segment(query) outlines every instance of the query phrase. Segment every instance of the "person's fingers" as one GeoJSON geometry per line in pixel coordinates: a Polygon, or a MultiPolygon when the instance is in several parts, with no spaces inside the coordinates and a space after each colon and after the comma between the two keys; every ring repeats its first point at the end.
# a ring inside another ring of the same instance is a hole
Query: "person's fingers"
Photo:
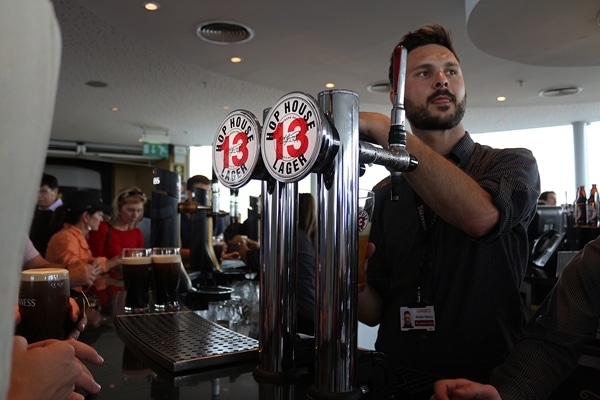
{"type": "Polygon", "coordinates": [[[69,396],[67,400],[85,400],[85,398],[83,395],[76,392],[72,392],[69,396]]]}
{"type": "Polygon", "coordinates": [[[75,360],[81,367],[82,372],[76,380],[75,383],[76,388],[81,388],[86,392],[90,394],[95,394],[100,391],[101,387],[94,379],[91,373],[87,367],[79,360],[76,357],[75,360]]]}
{"type": "Polygon", "coordinates": [[[80,359],[87,361],[93,364],[98,365],[103,364],[104,360],[97,352],[94,348],[84,343],[74,340],[67,340],[72,345],[75,352],[75,356],[80,359]]]}

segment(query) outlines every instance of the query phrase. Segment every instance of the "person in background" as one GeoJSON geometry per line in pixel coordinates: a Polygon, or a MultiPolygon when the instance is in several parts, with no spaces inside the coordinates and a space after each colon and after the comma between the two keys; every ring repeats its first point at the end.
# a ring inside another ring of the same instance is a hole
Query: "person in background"
{"type": "MultiPolygon", "coordinates": [[[[191,235],[191,224],[190,215],[186,213],[181,213],[180,218],[180,241],[181,245],[180,254],[184,265],[189,265],[190,261],[191,235]]],[[[211,182],[205,175],[194,175],[187,180],[186,185],[186,202],[194,201],[194,188],[203,189],[210,193],[211,182]]]]}
{"type": "MultiPolygon", "coordinates": [[[[367,261],[367,286],[358,294],[358,319],[370,326],[379,325],[375,349],[385,354],[393,368],[408,367],[444,377],[464,376],[485,381],[494,367],[502,363],[514,345],[528,317],[519,290],[527,268],[528,252],[527,228],[534,214],[539,193],[540,180],[536,161],[531,151],[524,149],[496,149],[475,143],[465,129],[462,122],[466,107],[466,88],[460,62],[454,47],[451,31],[437,24],[429,24],[405,35],[399,43],[407,49],[404,105],[410,130],[406,136],[406,150],[420,162],[415,170],[402,173],[399,180],[399,201],[391,201],[390,178],[375,187],[375,206],[369,246],[373,256],[367,261]],[[417,328],[402,331],[402,307],[414,314],[419,309],[420,323],[417,328]]],[[[359,128],[361,133],[374,139],[386,149],[391,122],[389,117],[378,113],[360,112],[359,128]]],[[[390,83],[393,79],[393,62],[390,66],[390,83]]]]}
{"type": "Polygon", "coordinates": [[[51,236],[51,219],[55,210],[62,205],[62,201],[59,195],[59,190],[58,181],[56,177],[47,173],[43,173],[39,191],[37,198],[37,203],[30,229],[29,236],[34,245],[41,255],[45,255],[47,244],[51,236]]]}
{"type": "Polygon", "coordinates": [[[538,204],[541,205],[555,206],[557,203],[557,197],[555,192],[553,191],[546,191],[541,193],[538,200],[538,204]]]}
{"type": "MultiPolygon", "coordinates": [[[[184,265],[188,265],[190,261],[190,249],[192,241],[191,236],[191,224],[190,215],[182,212],[180,220],[180,234],[181,248],[180,252],[184,265]]],[[[187,180],[186,185],[186,202],[195,201],[194,196],[194,188],[202,189],[207,191],[208,199],[210,205],[211,185],[211,180],[203,175],[194,175],[187,180]]],[[[218,217],[213,219],[214,224],[212,236],[216,236],[224,232],[225,228],[225,219],[222,217],[218,217]]]]}
{"type": "Polygon", "coordinates": [[[569,376],[576,367],[585,345],[595,340],[599,326],[600,306],[600,238],[596,238],[585,245],[564,268],[555,286],[530,320],[514,349],[503,364],[494,369],[489,384],[483,384],[464,379],[443,380],[436,382],[434,400],[464,400],[469,399],[492,400],[536,400],[548,398],[556,387],[569,376]]]}
{"type": "Polygon", "coordinates": [[[104,297],[107,286],[103,274],[107,272],[106,257],[93,257],[86,238],[91,231],[97,231],[103,219],[103,211],[109,212],[110,208],[104,204],[92,194],[86,191],[76,191],[67,196],[63,205],[55,212],[53,224],[60,228],[51,238],[48,244],[46,259],[50,262],[64,265],[69,271],[71,288],[99,296],[101,305],[109,303],[104,297]]]}
{"type": "Polygon", "coordinates": [[[142,231],[135,226],[143,219],[144,206],[147,201],[145,194],[137,187],[132,186],[121,189],[115,197],[112,203],[112,216],[110,220],[101,222],[100,226],[98,230],[90,233],[88,237],[88,242],[92,252],[95,257],[105,257],[115,263],[113,264],[119,264],[123,248],[144,248],[144,239],[142,231]]]}
{"type": "Polygon", "coordinates": [[[107,259],[106,291],[99,294],[100,305],[109,305],[115,293],[124,290],[122,275],[120,268],[120,262],[123,248],[144,248],[144,239],[142,231],[136,225],[143,219],[144,206],[147,201],[145,194],[137,187],[129,186],[120,190],[112,201],[112,215],[110,220],[101,222],[99,228],[90,232],[87,239],[93,257],[103,257],[107,259]]]}
{"type": "MultiPolygon", "coordinates": [[[[27,238],[27,241],[24,254],[22,270],[25,270],[35,268],[50,268],[54,267],[61,268],[65,268],[64,264],[52,264],[42,257],[29,238],[27,238]]],[[[93,270],[93,265],[90,264],[91,269],[93,270]]]]}

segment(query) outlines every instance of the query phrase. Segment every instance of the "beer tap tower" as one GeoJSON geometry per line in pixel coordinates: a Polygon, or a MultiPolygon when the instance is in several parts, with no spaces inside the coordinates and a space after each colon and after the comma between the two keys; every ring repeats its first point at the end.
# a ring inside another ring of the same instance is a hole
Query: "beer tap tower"
{"type": "MultiPolygon", "coordinates": [[[[284,96],[267,112],[262,130],[255,117],[249,111],[237,110],[229,114],[220,126],[214,141],[213,167],[220,182],[226,187],[239,188],[253,177],[262,180],[261,250],[259,362],[254,378],[260,382],[293,382],[303,371],[296,362],[298,358],[295,320],[297,248],[296,241],[298,194],[297,182],[310,173],[317,173],[318,235],[313,384],[309,390],[309,397],[314,399],[345,398],[360,398],[368,391],[368,387],[360,387],[356,380],[358,277],[358,184],[360,164],[380,164],[395,173],[415,169],[418,161],[407,152],[402,102],[403,92],[403,67],[398,67],[396,81],[389,151],[359,140],[359,101],[357,93],[346,90],[330,90],[319,93],[317,102],[309,95],[295,91],[284,96]],[[257,173],[254,168],[267,170],[268,174],[257,173]]],[[[405,58],[406,51],[394,51],[394,57],[405,58]]],[[[397,65],[407,65],[401,59],[397,65]]]]}

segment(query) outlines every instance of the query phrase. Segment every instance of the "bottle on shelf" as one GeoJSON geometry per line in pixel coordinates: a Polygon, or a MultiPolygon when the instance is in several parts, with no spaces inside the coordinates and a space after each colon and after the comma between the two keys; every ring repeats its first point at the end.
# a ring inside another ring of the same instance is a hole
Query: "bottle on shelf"
{"type": "Polygon", "coordinates": [[[574,227],[581,227],[586,226],[587,222],[587,197],[584,185],[579,187],[574,205],[574,227]]]}
{"type": "Polygon", "coordinates": [[[599,219],[598,216],[599,202],[598,204],[599,197],[598,190],[596,184],[593,184],[590,193],[590,195],[587,200],[587,204],[586,211],[587,219],[586,221],[588,226],[593,227],[597,227],[599,219]]]}

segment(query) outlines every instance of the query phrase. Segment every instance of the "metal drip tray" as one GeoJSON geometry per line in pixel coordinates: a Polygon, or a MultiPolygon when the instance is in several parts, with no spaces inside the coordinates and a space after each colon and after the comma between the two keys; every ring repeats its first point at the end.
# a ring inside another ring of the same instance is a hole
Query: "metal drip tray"
{"type": "Polygon", "coordinates": [[[115,324],[117,331],[128,345],[133,346],[154,361],[172,373],[250,360],[258,360],[258,341],[223,327],[204,318],[189,310],[184,311],[142,314],[121,314],[115,316],[115,324]]]}

